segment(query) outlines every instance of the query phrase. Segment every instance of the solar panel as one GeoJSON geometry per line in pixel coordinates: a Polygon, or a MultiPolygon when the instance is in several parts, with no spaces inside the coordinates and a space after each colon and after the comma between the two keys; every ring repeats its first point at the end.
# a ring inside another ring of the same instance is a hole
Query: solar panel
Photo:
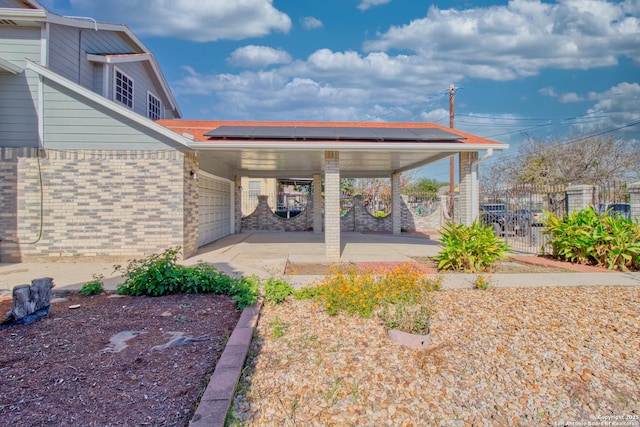
{"type": "Polygon", "coordinates": [[[205,136],[227,139],[263,139],[270,140],[274,139],[307,140],[348,140],[371,141],[453,141],[465,139],[459,135],[436,128],[390,128],[368,127],[328,127],[317,126],[313,127],[295,126],[221,126],[206,133],[205,136]]]}

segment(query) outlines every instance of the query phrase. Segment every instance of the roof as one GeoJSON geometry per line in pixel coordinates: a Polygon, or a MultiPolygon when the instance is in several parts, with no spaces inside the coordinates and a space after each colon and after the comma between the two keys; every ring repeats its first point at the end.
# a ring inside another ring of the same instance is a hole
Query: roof
{"type": "MultiPolygon", "coordinates": [[[[267,137],[261,139],[284,139],[283,135],[277,138],[274,131],[270,137],[267,131],[270,126],[283,129],[294,129],[298,132],[304,133],[306,128],[330,128],[335,129],[335,135],[346,134],[346,130],[339,132],[345,128],[352,128],[348,131],[352,136],[357,129],[362,129],[361,137],[354,139],[368,140],[377,139],[372,137],[366,138],[362,136],[381,130],[400,130],[406,135],[416,130],[416,135],[425,135],[425,130],[432,130],[432,135],[440,135],[440,138],[429,137],[428,141],[445,141],[450,142],[455,141],[467,144],[475,144],[498,146],[497,149],[505,149],[509,146],[498,142],[432,123],[424,122],[314,122],[276,121],[272,122],[252,121],[218,121],[196,120],[160,120],[159,123],[178,133],[191,135],[195,141],[212,141],[216,139],[224,139],[225,131],[228,131],[227,138],[240,139],[239,129],[245,132],[252,128],[259,129],[267,137]]],[[[404,138],[404,140],[421,141],[427,141],[417,136],[413,139],[404,138]]],[[[313,138],[316,139],[336,139],[328,137],[324,138],[313,138]]],[[[250,139],[248,134],[246,139],[250,139]]]]}
{"type": "Polygon", "coordinates": [[[160,120],[158,123],[192,140],[188,145],[197,152],[202,166],[220,162],[227,166],[230,173],[238,176],[283,178],[294,176],[305,178],[324,171],[326,151],[335,151],[339,153],[339,164],[341,176],[346,178],[371,177],[385,177],[439,161],[462,152],[471,152],[508,149],[507,145],[432,123],[412,122],[397,123],[367,122],[289,122],[160,120]]]}
{"type": "Polygon", "coordinates": [[[278,139],[301,140],[299,141],[312,140],[378,141],[455,141],[463,139],[458,135],[435,128],[418,129],[414,128],[383,128],[361,127],[339,127],[327,125],[325,126],[221,126],[208,132],[203,136],[208,136],[214,139],[254,139],[259,140],[278,139]]]}

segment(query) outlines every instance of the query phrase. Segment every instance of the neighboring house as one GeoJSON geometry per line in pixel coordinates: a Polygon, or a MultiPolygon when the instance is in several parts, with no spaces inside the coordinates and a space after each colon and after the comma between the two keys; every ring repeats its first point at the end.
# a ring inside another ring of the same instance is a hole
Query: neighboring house
{"type": "Polygon", "coordinates": [[[53,14],[34,1],[0,0],[0,205],[0,262],[18,261],[28,257],[134,255],[156,252],[170,246],[181,246],[188,255],[198,247],[198,181],[191,178],[191,171],[197,171],[197,161],[185,138],[170,131],[150,120],[179,118],[181,113],[153,55],[126,26],[97,23],[53,14]]]}
{"type": "Polygon", "coordinates": [[[364,123],[226,122],[178,120],[181,114],[153,55],[127,27],[56,15],[32,0],[0,0],[0,239],[0,262],[12,262],[41,257],[61,257],[142,256],[180,245],[184,257],[192,256],[203,245],[240,231],[242,216],[241,195],[256,181],[261,180],[260,192],[269,192],[268,179],[293,177],[310,180],[319,191],[312,192],[313,231],[325,233],[326,256],[330,260],[340,259],[340,177],[391,177],[394,201],[392,233],[400,234],[399,173],[459,154],[461,222],[470,223],[478,211],[477,166],[482,160],[477,153],[484,151],[486,157],[508,146],[430,123],[364,123]]]}

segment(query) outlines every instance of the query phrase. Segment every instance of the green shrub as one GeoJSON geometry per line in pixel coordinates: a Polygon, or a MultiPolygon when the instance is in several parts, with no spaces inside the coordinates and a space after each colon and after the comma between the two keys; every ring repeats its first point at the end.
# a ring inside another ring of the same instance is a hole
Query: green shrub
{"type": "Polygon", "coordinates": [[[295,289],[285,281],[281,279],[269,278],[265,284],[264,283],[265,300],[267,304],[275,305],[280,303],[286,299],[289,296],[293,295],[295,289]]]}
{"type": "Polygon", "coordinates": [[[633,268],[638,268],[640,253],[640,226],[636,220],[603,214],[599,214],[591,207],[582,210],[570,213],[561,218],[550,212],[546,213],[547,218],[543,232],[551,237],[550,243],[552,256],[565,261],[582,264],[589,264],[614,269],[627,270],[633,268]]]}
{"type": "Polygon", "coordinates": [[[385,218],[389,214],[384,211],[377,211],[371,215],[375,216],[373,217],[380,218],[385,218]]]}
{"type": "Polygon", "coordinates": [[[93,280],[88,282],[83,285],[78,293],[85,296],[96,295],[100,294],[104,292],[104,286],[102,280],[105,277],[102,275],[97,275],[93,274],[93,280]]]}
{"type": "Polygon", "coordinates": [[[260,280],[257,276],[254,275],[235,280],[234,285],[228,294],[232,296],[233,301],[235,301],[238,308],[242,309],[246,307],[257,303],[259,294],[260,280]]]}
{"type": "Polygon", "coordinates": [[[298,300],[314,299],[319,295],[320,291],[317,286],[304,286],[296,290],[294,290],[293,297],[298,300]]]}
{"type": "Polygon", "coordinates": [[[258,278],[254,276],[243,278],[233,278],[224,273],[219,271],[213,266],[202,263],[192,267],[186,267],[176,263],[180,248],[170,248],[159,254],[153,254],[145,258],[130,260],[125,267],[118,265],[114,266],[115,271],[120,272],[126,280],[117,287],[117,292],[121,294],[138,296],[142,295],[155,296],[183,293],[211,293],[231,296],[240,310],[257,302],[260,283],[258,278]]]}
{"type": "Polygon", "coordinates": [[[140,296],[138,295],[158,296],[176,293],[180,293],[185,276],[185,267],[176,263],[180,248],[170,248],[159,254],[153,254],[145,258],[130,260],[126,267],[119,265],[114,265],[114,270],[122,274],[126,281],[117,287],[117,292],[123,294],[140,296]]]}
{"type": "Polygon", "coordinates": [[[470,227],[460,224],[448,223],[442,233],[442,241],[444,245],[440,246],[441,250],[434,258],[439,261],[437,269],[463,271],[474,273],[480,271],[486,271],[498,260],[505,257],[507,253],[512,252],[507,244],[494,234],[492,227],[487,227],[475,220],[470,227]]]}
{"type": "Polygon", "coordinates": [[[414,304],[403,302],[395,304],[388,304],[381,306],[381,309],[376,312],[377,316],[381,321],[387,330],[394,329],[413,334],[425,335],[430,333],[431,321],[435,311],[435,306],[432,299],[426,295],[420,301],[414,304]]]}

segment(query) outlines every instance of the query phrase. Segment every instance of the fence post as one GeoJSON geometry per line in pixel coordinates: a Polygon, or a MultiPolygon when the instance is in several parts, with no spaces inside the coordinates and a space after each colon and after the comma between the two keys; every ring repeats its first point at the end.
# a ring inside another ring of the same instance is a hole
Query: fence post
{"type": "Polygon", "coordinates": [[[636,218],[634,219],[640,220],[640,182],[636,182],[628,185],[628,190],[630,195],[631,213],[631,218],[636,218]]]}
{"type": "Polygon", "coordinates": [[[576,186],[571,186],[566,189],[567,197],[567,213],[574,211],[578,211],[593,205],[594,186],[590,185],[574,185],[576,186]]]}

